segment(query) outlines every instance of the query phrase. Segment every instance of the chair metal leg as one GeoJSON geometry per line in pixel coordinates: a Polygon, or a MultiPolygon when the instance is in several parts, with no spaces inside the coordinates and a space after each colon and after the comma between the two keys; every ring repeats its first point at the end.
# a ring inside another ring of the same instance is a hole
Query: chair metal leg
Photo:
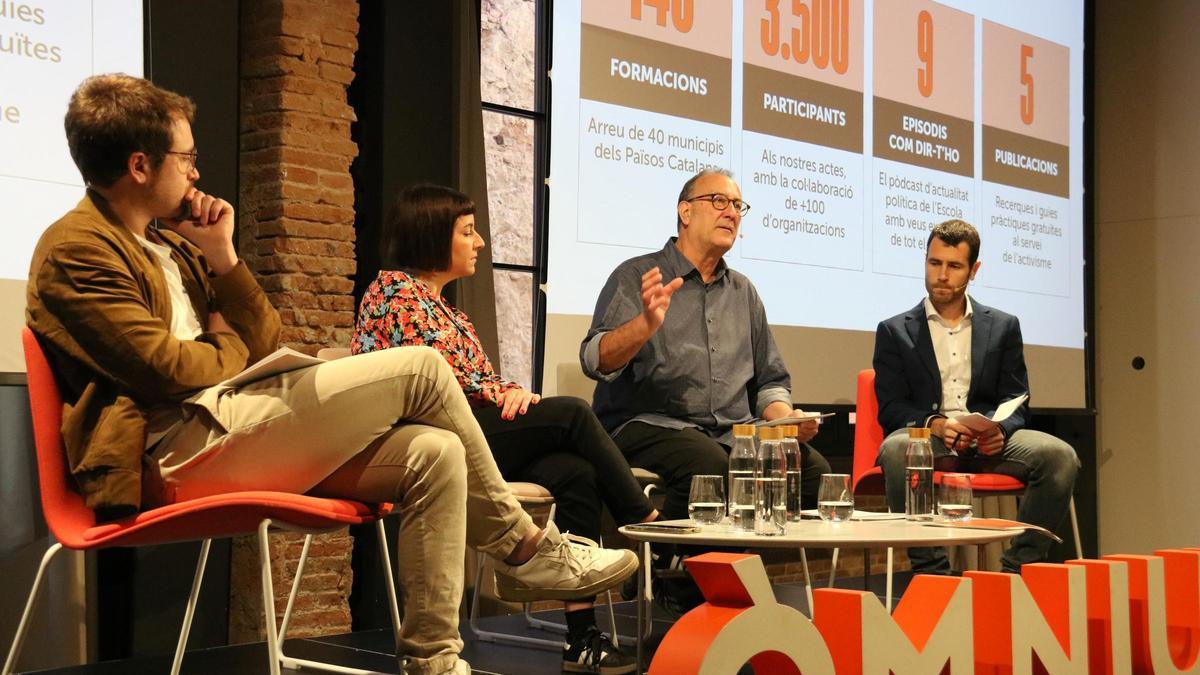
{"type": "MultiPolygon", "coordinates": [[[[645,597],[644,588],[649,586],[648,578],[645,574],[646,569],[643,565],[638,574],[637,595],[635,600],[636,610],[636,646],[635,650],[636,668],[637,673],[643,673],[643,663],[645,639],[651,632],[649,628],[643,628],[643,622],[647,617],[647,611],[648,602],[645,597]]],[[[645,555],[649,555],[649,545],[642,544],[645,555]]]]}
{"type": "Polygon", "coordinates": [[[610,588],[606,593],[607,611],[610,622],[610,635],[613,646],[619,648],[620,646],[618,631],[615,616],[615,610],[613,604],[613,595],[610,588]]]}
{"type": "Polygon", "coordinates": [[[297,596],[311,544],[313,538],[313,534],[306,534],[291,587],[283,618],[279,629],[278,640],[281,645],[284,642],[290,622],[295,600],[297,596]]]}
{"type": "Polygon", "coordinates": [[[181,665],[192,623],[199,593],[205,570],[207,557],[210,549],[211,539],[204,539],[201,546],[190,594],[187,603],[182,627],[173,660],[171,671],[171,675],[178,675],[181,665]]]}
{"type": "Polygon", "coordinates": [[[894,551],[893,547],[887,547],[887,554],[886,581],[885,602],[886,610],[890,615],[892,608],[893,586],[893,573],[894,551]]]}
{"type": "Polygon", "coordinates": [[[15,635],[2,671],[2,675],[10,675],[14,671],[16,663],[21,651],[31,615],[41,588],[44,572],[55,555],[63,548],[61,543],[55,543],[44,553],[36,575],[15,635]]]}
{"type": "MultiPolygon", "coordinates": [[[[297,595],[312,538],[312,534],[307,534],[291,589],[283,623],[280,629],[276,629],[275,617],[273,583],[271,576],[269,537],[270,520],[266,519],[259,524],[260,565],[262,577],[263,599],[268,651],[271,658],[271,675],[280,675],[281,668],[292,670],[317,670],[345,675],[395,675],[387,672],[340,666],[334,664],[290,657],[283,653],[283,643],[295,598],[297,595]]],[[[398,616],[398,610],[392,594],[392,609],[394,618],[398,616]]]]}
{"type": "Polygon", "coordinates": [[[800,553],[805,583],[805,590],[808,607],[810,611],[810,618],[816,618],[812,615],[815,615],[812,589],[812,585],[806,553],[806,549],[802,547],[800,553]]]}
{"type": "Polygon", "coordinates": [[[872,590],[870,548],[863,548],[863,590],[868,591],[872,590]]]}
{"type": "Polygon", "coordinates": [[[260,559],[260,569],[267,647],[269,659],[269,671],[271,675],[280,675],[280,665],[281,653],[275,620],[274,594],[270,562],[269,533],[270,519],[265,519],[260,522],[258,529],[258,535],[260,559]]]}
{"type": "Polygon", "coordinates": [[[397,595],[386,532],[382,518],[376,521],[376,530],[379,541],[379,545],[386,586],[393,626],[394,639],[397,652],[399,651],[401,636],[401,619],[399,613],[397,595]]]}
{"type": "Polygon", "coordinates": [[[646,617],[646,626],[643,633],[637,633],[637,661],[640,665],[642,661],[642,641],[649,637],[654,630],[654,592],[650,587],[650,542],[642,542],[642,577],[637,586],[637,627],[642,628],[642,616],[646,617]]]}
{"type": "Polygon", "coordinates": [[[1082,559],[1084,556],[1082,549],[1081,539],[1073,495],[1069,502],[1069,513],[1074,539],[1076,553],[1077,559],[1082,559]]]}

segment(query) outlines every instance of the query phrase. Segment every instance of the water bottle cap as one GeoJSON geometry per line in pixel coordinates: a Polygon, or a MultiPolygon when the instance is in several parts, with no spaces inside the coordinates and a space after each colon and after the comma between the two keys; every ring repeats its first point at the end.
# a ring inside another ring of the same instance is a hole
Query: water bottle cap
{"type": "Polygon", "coordinates": [[[784,434],[782,428],[777,426],[778,427],[764,427],[759,430],[759,437],[760,441],[777,441],[782,440],[784,434]]]}
{"type": "Polygon", "coordinates": [[[799,430],[798,425],[783,425],[779,427],[784,437],[794,437],[798,436],[799,430]]]}
{"type": "Polygon", "coordinates": [[[926,427],[910,427],[908,430],[910,440],[930,440],[930,429],[926,427]]]}
{"type": "Polygon", "coordinates": [[[745,437],[746,436],[753,437],[755,434],[755,426],[752,424],[735,424],[733,427],[733,435],[745,437]]]}

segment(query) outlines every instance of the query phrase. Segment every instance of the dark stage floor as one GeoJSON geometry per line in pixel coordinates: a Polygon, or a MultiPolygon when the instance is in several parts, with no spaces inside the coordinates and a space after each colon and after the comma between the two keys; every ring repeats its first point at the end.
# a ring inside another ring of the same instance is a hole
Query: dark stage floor
{"type": "MultiPolygon", "coordinates": [[[[288,640],[285,651],[289,656],[314,659],[350,667],[372,669],[389,673],[399,671],[393,652],[391,629],[359,632],[319,638],[288,640]]],[[[560,672],[561,656],[559,652],[544,648],[501,645],[476,640],[465,623],[462,627],[465,644],[463,656],[472,665],[473,673],[484,675],[553,675],[560,672]]],[[[184,658],[182,674],[256,675],[268,672],[265,644],[261,643],[189,651],[184,658]]],[[[170,672],[171,653],[157,656],[43,671],[39,673],[58,675],[116,675],[170,672]]],[[[559,637],[557,633],[527,627],[523,615],[482,618],[479,623],[485,629],[553,639],[559,637]]],[[[781,584],[775,586],[777,600],[808,614],[806,598],[802,584],[781,584]]],[[[636,608],[630,601],[615,605],[619,635],[631,635],[635,632],[636,608]]],[[[670,622],[656,618],[653,636],[646,642],[649,650],[670,627],[670,622]]],[[[860,578],[838,579],[837,588],[862,589],[864,581],[860,578]]],[[[901,595],[911,575],[906,572],[896,574],[895,585],[897,599],[901,595]]],[[[877,574],[872,580],[872,588],[882,599],[884,578],[877,574]]],[[[562,622],[561,611],[538,613],[539,618],[562,622]]],[[[636,647],[631,641],[621,640],[621,649],[631,654],[636,647]]],[[[600,611],[601,626],[607,630],[606,612],[600,611]]],[[[285,669],[285,673],[299,672],[285,669]]]]}

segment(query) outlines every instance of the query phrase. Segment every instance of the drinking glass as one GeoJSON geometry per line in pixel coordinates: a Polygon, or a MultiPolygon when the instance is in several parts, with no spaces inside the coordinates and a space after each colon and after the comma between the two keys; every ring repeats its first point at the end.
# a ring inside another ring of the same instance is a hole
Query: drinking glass
{"type": "Polygon", "coordinates": [[[724,477],[717,475],[694,475],[691,480],[688,507],[689,516],[697,525],[709,525],[719,523],[725,515],[726,505],[724,490],[724,477]]]}
{"type": "Polygon", "coordinates": [[[973,495],[971,474],[961,473],[944,473],[941,479],[938,503],[939,513],[945,521],[960,521],[969,520],[973,514],[972,503],[973,495]]]}
{"type": "Polygon", "coordinates": [[[849,520],[853,512],[854,502],[849,474],[823,474],[821,478],[818,494],[818,514],[823,521],[838,522],[849,520]]]}

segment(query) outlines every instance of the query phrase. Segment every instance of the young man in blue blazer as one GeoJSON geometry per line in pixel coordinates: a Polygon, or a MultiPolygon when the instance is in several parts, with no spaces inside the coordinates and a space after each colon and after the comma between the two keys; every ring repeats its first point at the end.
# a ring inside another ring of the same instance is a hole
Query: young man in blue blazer
{"type": "MultiPolygon", "coordinates": [[[[892,512],[905,511],[905,459],[909,427],[930,427],[936,470],[1004,474],[1018,478],[1028,486],[1017,515],[1019,520],[1054,531],[1067,513],[1079,464],[1075,451],[1063,441],[1048,434],[1024,428],[1030,412],[1026,401],[1012,415],[979,433],[956,421],[957,417],[976,411],[990,418],[1001,404],[1029,392],[1019,321],[1014,316],[974,301],[966,292],[979,269],[980,236],[974,227],[961,220],[950,220],[937,225],[928,236],[925,260],[925,284],[928,294],[917,306],[878,324],[873,362],[880,423],[888,435],[881,447],[878,463],[884,471],[887,501],[892,512]]],[[[1016,572],[1025,563],[1045,561],[1052,540],[1033,531],[1016,536],[1001,558],[1004,571],[1016,572]]],[[[949,573],[949,563],[943,548],[915,547],[908,550],[915,573],[949,573]]]]}

